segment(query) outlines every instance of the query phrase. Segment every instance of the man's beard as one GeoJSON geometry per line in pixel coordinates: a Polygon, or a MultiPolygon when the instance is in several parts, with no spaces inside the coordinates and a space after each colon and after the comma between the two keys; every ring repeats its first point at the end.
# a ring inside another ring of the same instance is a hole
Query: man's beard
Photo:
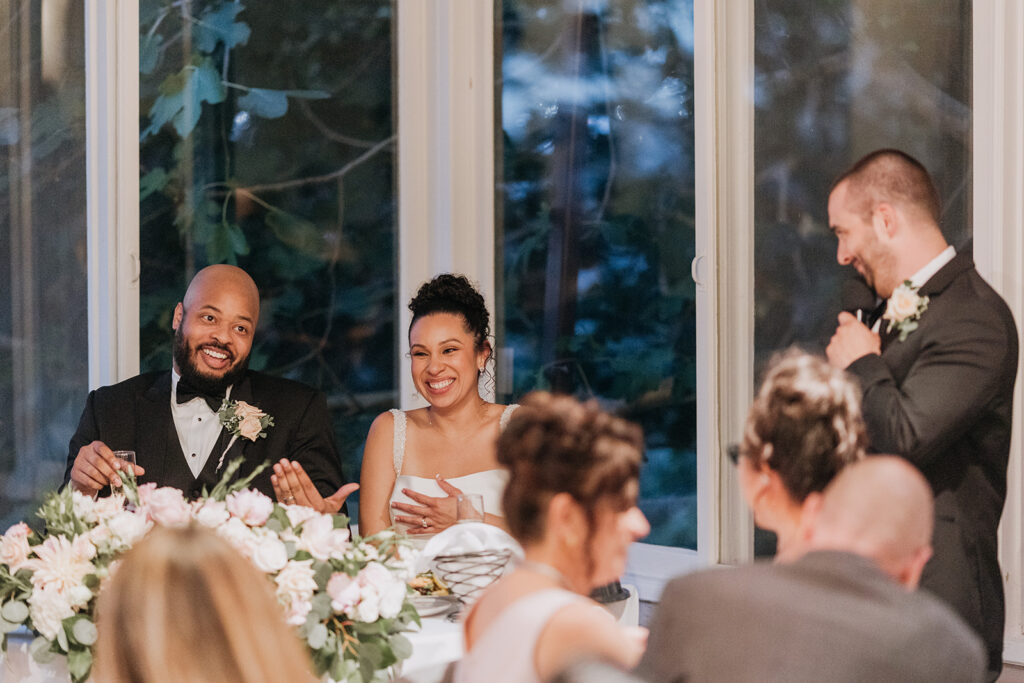
{"type": "MultiPolygon", "coordinates": [[[[181,377],[197,390],[201,392],[213,395],[223,395],[228,387],[234,385],[243,378],[248,368],[249,355],[245,357],[235,366],[228,369],[222,377],[212,377],[202,374],[193,359],[193,355],[183,332],[184,325],[180,325],[174,334],[173,357],[181,377]]],[[[206,346],[213,346],[227,352],[226,348],[211,344],[206,346]]]]}

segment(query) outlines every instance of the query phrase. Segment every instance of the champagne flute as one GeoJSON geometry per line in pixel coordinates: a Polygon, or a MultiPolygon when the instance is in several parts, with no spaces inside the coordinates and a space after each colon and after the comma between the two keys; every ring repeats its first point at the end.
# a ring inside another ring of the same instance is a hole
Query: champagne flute
{"type": "Polygon", "coordinates": [[[121,472],[130,470],[134,477],[134,467],[129,468],[124,464],[129,462],[132,466],[136,465],[136,453],[132,450],[117,450],[112,452],[116,458],[122,462],[119,469],[121,472]]]}

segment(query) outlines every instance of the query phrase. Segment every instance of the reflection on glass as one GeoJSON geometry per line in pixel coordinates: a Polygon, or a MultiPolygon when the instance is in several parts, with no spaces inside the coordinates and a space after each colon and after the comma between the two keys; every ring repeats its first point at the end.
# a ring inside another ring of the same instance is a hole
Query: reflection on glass
{"type": "Polygon", "coordinates": [[[694,253],[693,51],[692,1],[652,0],[553,3],[539,0],[506,0],[495,5],[501,20],[498,170],[498,391],[507,400],[538,387],[594,399],[644,426],[648,450],[641,483],[640,505],[652,523],[651,543],[696,548],[696,464],[695,293],[689,266],[694,253]]]}
{"type": "MultiPolygon", "coordinates": [[[[970,227],[971,45],[971,2],[967,0],[908,0],[896,3],[879,0],[847,0],[825,3],[790,0],[763,0],[755,4],[755,344],[757,377],[773,353],[792,344],[822,352],[835,328],[841,282],[854,273],[836,263],[836,241],[827,226],[827,198],[833,179],[861,156],[879,147],[897,147],[918,158],[933,174],[944,202],[942,227],[948,241],[959,249],[969,248],[970,227]]],[[[772,553],[771,542],[758,544],[758,553],[772,553]]]]}
{"type": "Polygon", "coordinates": [[[68,440],[76,425],[88,386],[87,334],[84,16],[81,2],[21,0],[0,3],[0,530],[21,519],[31,521],[41,495],[61,484],[68,440]]]}
{"type": "Polygon", "coordinates": [[[232,0],[145,0],[140,6],[141,254],[141,355],[143,371],[170,367],[170,322],[173,308],[196,270],[211,263],[237,263],[253,275],[262,293],[262,312],[250,366],[314,385],[327,392],[347,476],[357,478],[359,454],[373,415],[397,404],[394,353],[395,224],[394,131],[392,116],[392,3],[387,0],[347,3],[325,0],[284,3],[236,2],[232,0]]]}

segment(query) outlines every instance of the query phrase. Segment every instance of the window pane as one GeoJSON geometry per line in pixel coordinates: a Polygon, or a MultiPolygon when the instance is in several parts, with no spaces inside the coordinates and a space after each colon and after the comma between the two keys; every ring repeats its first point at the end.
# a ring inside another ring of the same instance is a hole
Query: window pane
{"type": "Polygon", "coordinates": [[[861,156],[879,147],[897,147],[918,158],[934,175],[944,206],[941,224],[949,242],[960,248],[970,236],[971,36],[971,3],[967,0],[912,0],[896,3],[874,0],[809,3],[796,0],[769,0],[756,4],[755,63],[755,231],[756,350],[759,369],[774,352],[796,342],[815,350],[823,350],[835,327],[840,285],[853,271],[835,263],[836,241],[827,227],[827,196],[833,179],[861,156]]]}
{"type": "Polygon", "coordinates": [[[21,519],[31,522],[41,494],[58,487],[62,479],[69,438],[76,426],[88,387],[88,317],[86,293],[86,225],[84,17],[82,3],[69,0],[20,0],[0,3],[0,293],[0,530],[21,519]]]}
{"type": "MultiPolygon", "coordinates": [[[[755,348],[757,377],[773,353],[795,343],[814,351],[823,351],[835,329],[842,282],[854,273],[836,264],[836,240],[827,227],[827,198],[833,179],[864,154],[882,147],[897,147],[919,159],[933,174],[943,201],[942,227],[948,241],[959,249],[969,248],[971,201],[971,3],[967,0],[908,0],[896,3],[879,0],[850,0],[812,4],[798,0],[766,0],[755,4],[755,348]]],[[[772,542],[758,536],[757,554],[773,553],[772,542]]]]}
{"type": "Polygon", "coordinates": [[[237,263],[253,275],[262,293],[262,313],[250,366],[302,381],[326,391],[348,477],[358,477],[358,460],[370,421],[380,411],[397,404],[394,352],[396,225],[392,99],[392,3],[388,0],[347,3],[325,0],[284,3],[239,3],[227,0],[180,2],[149,0],[140,9],[141,183],[141,355],[143,370],[170,368],[171,313],[191,276],[201,267],[217,262],[237,263]]]}
{"type": "Polygon", "coordinates": [[[606,2],[554,3],[537,0],[506,0],[496,6],[502,22],[500,112],[497,243],[499,392],[508,400],[538,387],[594,399],[644,427],[647,445],[640,504],[652,523],[651,543],[696,548],[696,469],[695,288],[689,272],[694,252],[693,12],[690,0],[610,0],[606,2]]]}

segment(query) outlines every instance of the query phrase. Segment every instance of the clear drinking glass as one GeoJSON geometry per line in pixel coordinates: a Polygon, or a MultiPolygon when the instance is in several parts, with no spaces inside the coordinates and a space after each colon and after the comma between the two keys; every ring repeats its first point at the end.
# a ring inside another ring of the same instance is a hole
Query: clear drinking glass
{"type": "MultiPolygon", "coordinates": [[[[125,463],[131,463],[132,465],[136,465],[136,453],[132,450],[118,450],[113,452],[115,457],[125,463]]],[[[121,471],[124,471],[124,465],[121,466],[121,471]]],[[[134,474],[134,468],[132,468],[132,474],[134,474]]]]}
{"type": "Polygon", "coordinates": [[[466,522],[484,522],[484,506],[482,494],[470,494],[460,494],[457,498],[457,520],[459,523],[466,522]]]}

